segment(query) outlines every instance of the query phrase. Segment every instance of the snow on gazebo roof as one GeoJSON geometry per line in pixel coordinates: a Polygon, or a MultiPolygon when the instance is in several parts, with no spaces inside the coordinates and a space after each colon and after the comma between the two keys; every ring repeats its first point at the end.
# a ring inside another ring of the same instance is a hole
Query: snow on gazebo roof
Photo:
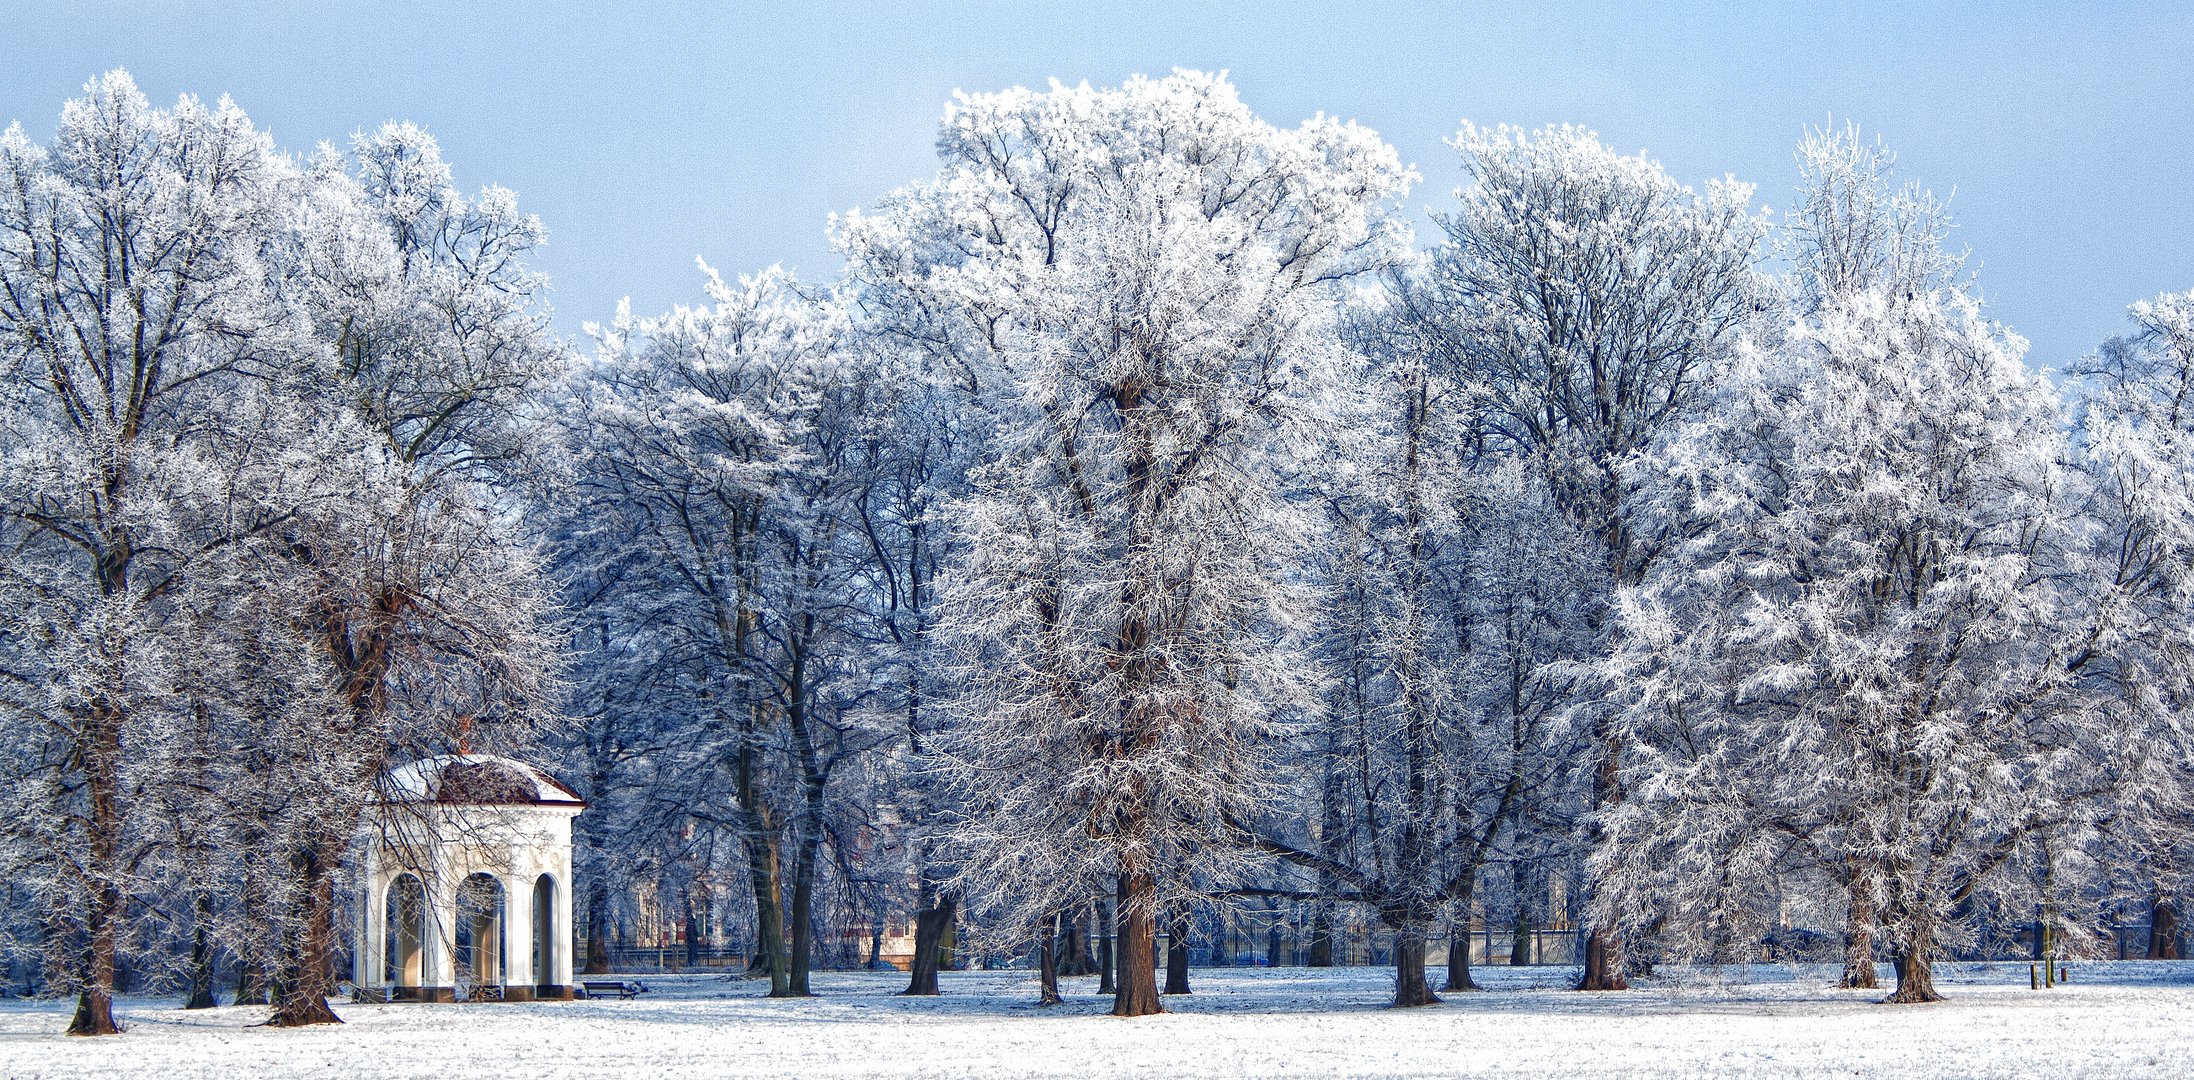
{"type": "Polygon", "coordinates": [[[390,768],[384,775],[384,791],[399,799],[468,804],[518,804],[586,806],[585,800],[544,771],[520,761],[500,755],[461,753],[428,757],[390,768]]]}

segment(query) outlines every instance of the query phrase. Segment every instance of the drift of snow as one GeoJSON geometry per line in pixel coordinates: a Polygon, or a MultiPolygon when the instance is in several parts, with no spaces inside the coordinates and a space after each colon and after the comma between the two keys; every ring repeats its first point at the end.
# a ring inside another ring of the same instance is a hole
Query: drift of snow
{"type": "Polygon", "coordinates": [[[897,998],[905,977],[886,973],[817,973],[818,999],[765,999],[767,984],[699,975],[644,977],[651,990],[636,1000],[453,1006],[345,1005],[345,1027],[287,1031],[257,1027],[263,1008],[182,1012],[168,999],[122,998],[116,1010],[129,1031],[119,1039],[66,1039],[66,1002],[0,1002],[0,1073],[10,1078],[182,1076],[329,1077],[569,1076],[1226,1077],[1245,1075],[1339,1077],[1600,1075],[1653,1077],[1882,1075],[1983,1077],[2182,1076],[2194,1069],[2194,963],[2077,963],[2068,986],[2031,992],[2025,962],[1944,964],[1938,981],[1951,1000],[1922,1007],[1880,1006],[1881,991],[1835,991],[1836,966],[1762,966],[1682,971],[1623,995],[1573,993],[1574,968],[1479,969],[1493,993],[1456,995],[1439,1007],[1390,1011],[1391,972],[1377,968],[1198,971],[1194,996],[1168,998],[1168,1014],[1124,1022],[1103,1017],[1111,998],[1093,994],[1094,979],[1064,980],[1066,1005],[1037,1010],[1033,971],[945,973],[942,998],[897,998]]]}

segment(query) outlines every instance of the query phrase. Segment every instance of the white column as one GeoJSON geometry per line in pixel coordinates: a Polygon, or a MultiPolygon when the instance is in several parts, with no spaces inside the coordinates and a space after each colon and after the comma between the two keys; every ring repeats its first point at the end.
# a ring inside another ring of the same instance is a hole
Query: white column
{"type": "Polygon", "coordinates": [[[422,985],[444,993],[451,992],[455,985],[454,968],[455,926],[457,915],[456,886],[447,852],[437,851],[426,886],[426,902],[422,965],[422,985]]]}
{"type": "Polygon", "coordinates": [[[382,888],[377,870],[369,855],[366,871],[361,877],[362,887],[360,896],[353,956],[352,982],[361,992],[368,991],[379,984],[378,974],[382,959],[379,936],[375,935],[374,901],[380,896],[382,888]]]}
{"type": "Polygon", "coordinates": [[[573,986],[573,921],[570,849],[567,839],[559,855],[555,884],[556,902],[555,913],[555,961],[556,985],[567,987],[573,986]]]}
{"type": "MultiPolygon", "coordinates": [[[[504,876],[505,910],[504,930],[506,967],[505,985],[530,991],[536,982],[532,958],[536,936],[533,909],[533,881],[522,872],[504,876]]],[[[513,851],[512,865],[522,867],[528,864],[513,851]]]]}

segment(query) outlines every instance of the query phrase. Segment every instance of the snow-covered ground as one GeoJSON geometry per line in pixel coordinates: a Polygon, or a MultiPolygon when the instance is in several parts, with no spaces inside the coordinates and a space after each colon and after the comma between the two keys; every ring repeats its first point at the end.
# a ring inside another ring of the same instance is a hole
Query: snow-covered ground
{"type": "Polygon", "coordinates": [[[1766,967],[1682,974],[1628,993],[1584,995],[1562,989],[1573,969],[1493,969],[1480,973],[1491,992],[1450,996],[1443,1005],[1401,1012],[1382,1008],[1389,980],[1383,969],[1197,970],[1193,997],[1168,999],[1169,1015],[1126,1021],[1108,1018],[1092,978],[1066,980],[1067,1005],[1039,1011],[1028,972],[946,973],[943,998],[895,998],[904,977],[863,973],[820,974],[817,999],[771,1002],[758,984],[703,976],[644,976],[652,991],[637,1000],[466,1006],[343,1005],[344,1026],[290,1032],[260,1028],[261,1008],[182,1012],[169,1000],[129,999],[120,1010],[127,1034],[97,1041],[65,1038],[66,1002],[0,1002],[0,1077],[662,1077],[969,1077],[1774,1076],[2080,1077],[2194,1075],[2194,962],[2075,964],[2072,984],[2045,993],[2028,990],[2026,964],[1948,965],[1939,984],[1953,999],[1933,1006],[1880,1006],[1879,993],[1834,991],[1831,969],[1766,967]]]}

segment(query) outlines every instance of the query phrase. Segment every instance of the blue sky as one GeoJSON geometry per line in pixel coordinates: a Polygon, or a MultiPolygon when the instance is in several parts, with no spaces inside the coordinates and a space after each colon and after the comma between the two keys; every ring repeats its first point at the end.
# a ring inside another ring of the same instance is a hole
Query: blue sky
{"type": "Polygon", "coordinates": [[[155,100],[228,94],[295,151],[390,118],[411,118],[437,133],[466,187],[500,182],[547,222],[559,323],[606,318],[625,294],[642,313],[700,297],[695,255],[732,274],[782,262],[813,278],[832,274],[824,217],[933,172],[933,128],[952,91],[1087,80],[1098,85],[1178,67],[1229,70],[1253,109],[1285,126],[1321,110],[1374,126],[1425,174],[1412,207],[1442,207],[1461,178],[1445,139],[1460,123],[1582,123],[1625,151],[1646,150],[1690,184],[1729,172],[1756,184],[1766,205],[1787,205],[1795,182],[1791,150],[1804,125],[1853,119],[1890,142],[1906,176],[1948,193],[1996,317],[2034,340],[2033,365],[2057,368],[2123,327],[2127,302],[2194,285],[2194,10],[2182,5],[2023,3],[1910,5],[1865,3],[1657,4],[1140,3],[474,4],[331,0],[318,3],[81,3],[32,6],[0,40],[0,114],[45,139],[64,100],[101,69],[126,66],[155,100]]]}

